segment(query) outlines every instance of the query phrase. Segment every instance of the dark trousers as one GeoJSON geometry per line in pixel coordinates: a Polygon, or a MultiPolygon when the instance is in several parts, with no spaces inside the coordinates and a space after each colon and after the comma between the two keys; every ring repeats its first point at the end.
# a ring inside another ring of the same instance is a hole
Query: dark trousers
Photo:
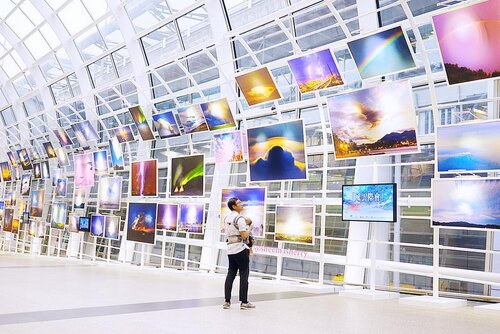
{"type": "Polygon", "coordinates": [[[229,261],[229,267],[225,282],[225,301],[230,302],[233,283],[237,272],[239,269],[240,281],[239,300],[244,303],[248,303],[248,288],[249,266],[249,251],[250,250],[246,249],[236,254],[228,255],[229,261]]]}

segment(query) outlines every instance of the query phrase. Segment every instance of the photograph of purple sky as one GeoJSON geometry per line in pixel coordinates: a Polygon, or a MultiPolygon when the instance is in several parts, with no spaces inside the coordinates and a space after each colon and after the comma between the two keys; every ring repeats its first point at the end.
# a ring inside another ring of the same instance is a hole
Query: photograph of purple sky
{"type": "Polygon", "coordinates": [[[500,0],[492,0],[455,10],[434,16],[433,20],[449,84],[453,84],[489,78],[500,76],[500,32],[500,0]]]}

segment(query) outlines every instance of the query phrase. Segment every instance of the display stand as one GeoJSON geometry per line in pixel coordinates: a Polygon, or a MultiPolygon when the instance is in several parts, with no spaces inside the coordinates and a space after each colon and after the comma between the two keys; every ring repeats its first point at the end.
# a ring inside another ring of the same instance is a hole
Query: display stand
{"type": "Polygon", "coordinates": [[[379,291],[375,289],[376,285],[376,239],[376,225],[372,224],[374,222],[369,222],[370,226],[371,233],[370,242],[370,278],[369,289],[356,288],[346,289],[339,292],[339,295],[346,297],[368,300],[381,300],[396,299],[400,297],[398,293],[383,291],[379,291]]]}
{"type": "Polygon", "coordinates": [[[449,298],[439,297],[439,231],[439,227],[433,227],[433,292],[432,296],[418,296],[399,299],[400,304],[410,305],[423,306],[442,309],[446,309],[462,307],[466,306],[467,302],[466,300],[449,298]]]}

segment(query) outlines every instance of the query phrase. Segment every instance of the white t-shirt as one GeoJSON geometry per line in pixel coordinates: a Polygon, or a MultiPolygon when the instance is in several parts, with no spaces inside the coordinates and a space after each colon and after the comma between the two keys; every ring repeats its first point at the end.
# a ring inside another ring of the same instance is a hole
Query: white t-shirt
{"type": "MultiPolygon", "coordinates": [[[[238,217],[239,213],[235,211],[231,211],[224,219],[225,231],[227,237],[235,235],[238,236],[240,235],[239,231],[247,231],[247,227],[244,216],[240,216],[234,224],[234,220],[238,217]]],[[[227,245],[227,254],[231,255],[239,253],[245,249],[250,249],[244,242],[239,242],[237,243],[232,243],[227,245]]]]}

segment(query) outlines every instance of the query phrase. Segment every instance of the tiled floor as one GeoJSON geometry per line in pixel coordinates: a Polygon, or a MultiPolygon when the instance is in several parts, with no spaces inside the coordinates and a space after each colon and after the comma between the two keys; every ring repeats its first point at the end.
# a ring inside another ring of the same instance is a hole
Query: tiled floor
{"type": "MultiPolygon", "coordinates": [[[[316,295],[294,291],[293,285],[250,279],[250,300],[257,305],[257,309],[240,311],[235,298],[231,310],[222,310],[224,276],[197,273],[167,272],[133,269],[127,267],[98,265],[62,259],[37,258],[6,254],[0,254],[0,333],[110,333],[267,333],[444,333],[500,333],[500,316],[475,313],[471,307],[449,310],[438,310],[399,304],[397,300],[381,301],[363,301],[341,297],[337,295],[316,295]]],[[[236,283],[233,292],[239,290],[236,283]]]]}

